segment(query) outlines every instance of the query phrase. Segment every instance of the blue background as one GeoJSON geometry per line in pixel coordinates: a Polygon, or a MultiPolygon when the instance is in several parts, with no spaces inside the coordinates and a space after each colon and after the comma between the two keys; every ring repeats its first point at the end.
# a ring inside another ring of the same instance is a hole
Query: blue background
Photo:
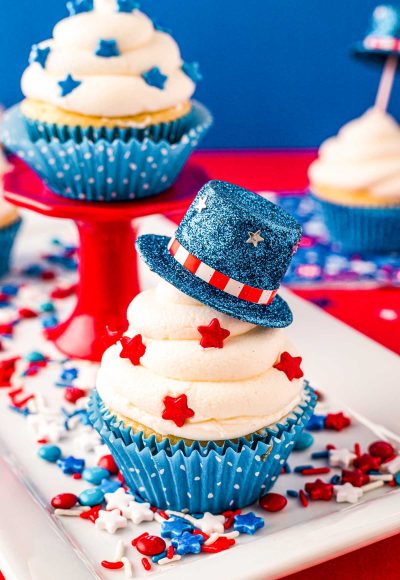
{"type": "MultiPolygon", "coordinates": [[[[142,8],[163,25],[171,29],[180,46],[185,60],[199,60],[205,78],[196,96],[209,105],[215,115],[215,126],[204,143],[206,147],[231,148],[277,147],[317,147],[323,139],[336,132],[343,123],[362,112],[373,102],[379,80],[379,70],[349,58],[350,45],[364,36],[372,10],[379,2],[370,0],[142,0],[142,8]]],[[[20,99],[19,80],[26,65],[31,45],[50,36],[54,23],[66,14],[65,0],[1,0],[0,69],[1,88],[0,99],[7,106],[20,99]]],[[[395,115],[400,112],[398,86],[392,98],[391,110],[395,115]]]]}

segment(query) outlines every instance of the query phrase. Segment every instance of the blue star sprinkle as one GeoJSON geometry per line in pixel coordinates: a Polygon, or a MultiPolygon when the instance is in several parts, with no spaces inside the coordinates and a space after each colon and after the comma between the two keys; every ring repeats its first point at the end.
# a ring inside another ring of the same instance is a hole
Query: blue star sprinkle
{"type": "Polygon", "coordinates": [[[79,374],[79,370],[74,367],[70,367],[72,368],[63,369],[59,379],[56,383],[56,385],[62,387],[67,386],[71,386],[72,382],[77,379],[79,374]]]}
{"type": "Polygon", "coordinates": [[[175,553],[179,555],[195,554],[199,554],[201,551],[201,546],[204,542],[203,536],[199,534],[192,534],[188,532],[183,532],[182,536],[173,538],[171,541],[172,546],[175,548],[175,553]]]}
{"type": "Polygon", "coordinates": [[[51,51],[51,49],[49,46],[42,48],[38,45],[34,45],[32,48],[29,59],[30,64],[35,63],[35,62],[40,64],[43,69],[45,69],[47,60],[49,55],[51,51]]]}
{"type": "Polygon", "coordinates": [[[70,15],[72,16],[80,13],[89,12],[94,9],[94,0],[69,0],[66,5],[70,15]]]}
{"type": "Polygon", "coordinates": [[[190,532],[194,527],[188,522],[182,519],[170,518],[170,519],[162,523],[161,534],[162,538],[177,538],[181,536],[186,532],[190,532]]]}
{"type": "Polygon", "coordinates": [[[61,96],[64,97],[70,94],[71,93],[82,84],[81,81],[75,80],[72,76],[71,74],[68,74],[65,80],[61,81],[58,82],[59,85],[61,89],[61,96]]]}
{"type": "Polygon", "coordinates": [[[72,456],[70,456],[64,459],[59,459],[57,462],[58,467],[62,470],[63,474],[70,475],[77,473],[81,474],[85,466],[85,462],[83,459],[79,459],[72,456]]]}
{"type": "Polygon", "coordinates": [[[113,57],[117,57],[121,55],[116,39],[100,39],[95,54],[100,57],[108,58],[113,57]]]}
{"type": "Polygon", "coordinates": [[[129,13],[133,12],[135,10],[140,8],[140,4],[137,2],[133,0],[117,0],[117,2],[118,12],[129,13]]]}
{"type": "Polygon", "coordinates": [[[189,63],[185,62],[182,67],[182,71],[194,82],[197,83],[203,80],[203,76],[200,70],[200,66],[198,62],[189,63]]]}
{"type": "Polygon", "coordinates": [[[142,77],[149,86],[155,87],[161,90],[164,89],[165,84],[168,78],[167,76],[162,73],[158,67],[154,67],[143,74],[142,77]]]}
{"type": "Polygon", "coordinates": [[[238,515],[234,517],[234,530],[243,533],[251,535],[255,534],[257,530],[263,528],[265,524],[263,518],[256,516],[254,512],[250,512],[244,515],[238,515]]]}
{"type": "Polygon", "coordinates": [[[310,419],[306,427],[307,430],[312,431],[320,431],[324,429],[325,420],[325,416],[323,415],[318,415],[314,414],[310,419]]]}

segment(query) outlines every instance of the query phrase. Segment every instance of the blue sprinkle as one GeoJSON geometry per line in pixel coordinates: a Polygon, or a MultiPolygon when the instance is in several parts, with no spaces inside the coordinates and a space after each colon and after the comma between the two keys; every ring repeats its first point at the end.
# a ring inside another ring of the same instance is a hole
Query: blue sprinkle
{"type": "Polygon", "coordinates": [[[82,473],[82,478],[86,481],[95,485],[99,485],[110,476],[110,473],[105,469],[101,467],[92,467],[84,469],[82,473]]]}
{"type": "Polygon", "coordinates": [[[287,496],[292,498],[296,498],[300,495],[299,494],[296,490],[287,490],[286,492],[287,496]]]}
{"type": "Polygon", "coordinates": [[[56,311],[55,310],[55,307],[53,303],[51,302],[44,302],[46,303],[42,303],[39,307],[39,310],[44,313],[47,312],[47,313],[56,311]]]}
{"type": "Polygon", "coordinates": [[[44,270],[42,266],[36,264],[32,264],[23,270],[23,274],[30,277],[40,277],[43,271],[44,270]]]}
{"type": "Polygon", "coordinates": [[[59,447],[54,445],[46,444],[39,448],[38,453],[39,457],[46,461],[50,463],[56,463],[61,457],[62,453],[59,447]]]}
{"type": "Polygon", "coordinates": [[[17,295],[19,291],[19,286],[12,284],[6,284],[1,287],[1,291],[2,293],[7,295],[13,297],[17,295]]]}
{"type": "Polygon", "coordinates": [[[157,563],[164,558],[167,557],[167,551],[165,551],[161,553],[152,557],[152,561],[153,563],[157,563]]]}
{"type": "Polygon", "coordinates": [[[100,488],[92,488],[82,492],[78,497],[79,503],[84,506],[88,506],[92,507],[101,504],[104,500],[104,494],[100,488]]]}
{"type": "Polygon", "coordinates": [[[170,538],[179,537],[185,532],[192,531],[193,527],[190,523],[183,519],[179,519],[174,517],[169,519],[162,523],[161,532],[161,537],[166,538],[170,538]]]}
{"type": "Polygon", "coordinates": [[[168,77],[162,73],[158,67],[154,67],[142,74],[142,77],[146,83],[150,86],[163,90],[168,77]]]}
{"type": "Polygon", "coordinates": [[[25,358],[26,361],[31,363],[40,362],[46,360],[46,356],[41,353],[37,351],[32,351],[32,352],[26,355],[25,358]]]}
{"type": "Polygon", "coordinates": [[[122,484],[119,480],[115,480],[103,479],[100,484],[99,487],[104,494],[109,493],[113,493],[122,486],[122,484]]]}
{"type": "Polygon", "coordinates": [[[308,425],[307,423],[306,429],[312,431],[319,431],[324,430],[325,420],[326,417],[323,415],[315,415],[314,413],[310,419],[308,425]]]}
{"type": "Polygon", "coordinates": [[[400,485],[400,472],[396,473],[394,477],[394,482],[395,480],[396,485],[400,485]]]}
{"type": "Polygon", "coordinates": [[[85,465],[85,460],[77,458],[70,456],[64,459],[59,459],[57,462],[58,467],[62,470],[65,475],[71,475],[77,473],[81,474],[84,469],[85,465]]]}
{"type": "Polygon", "coordinates": [[[329,450],[325,450],[323,451],[315,452],[311,454],[311,459],[325,459],[329,458],[330,453],[329,450]]]}
{"type": "Polygon", "coordinates": [[[301,473],[303,470],[308,469],[312,469],[315,467],[312,465],[299,465],[294,468],[294,472],[297,473],[301,473]]]}
{"type": "Polygon", "coordinates": [[[304,432],[300,434],[295,443],[294,448],[295,451],[301,451],[307,449],[312,446],[314,442],[314,438],[310,433],[304,432]]]}
{"type": "Polygon", "coordinates": [[[194,535],[186,530],[181,536],[172,538],[171,543],[175,550],[176,554],[180,555],[195,554],[199,554],[201,551],[201,546],[204,542],[204,539],[202,535],[198,534],[194,535]]]}
{"type": "Polygon", "coordinates": [[[254,512],[250,512],[244,515],[238,515],[234,517],[234,530],[243,533],[251,535],[255,534],[257,530],[263,528],[265,524],[265,522],[263,518],[256,516],[254,512]]]}
{"type": "Polygon", "coordinates": [[[293,471],[292,470],[289,464],[287,463],[285,463],[284,468],[286,474],[289,474],[293,471]]]}
{"type": "Polygon", "coordinates": [[[338,485],[340,483],[341,479],[342,478],[338,475],[335,475],[330,479],[330,483],[333,485],[338,485]]]}
{"type": "Polygon", "coordinates": [[[114,39],[100,39],[95,53],[98,57],[107,58],[117,57],[121,55],[118,45],[117,41],[114,39]]]}
{"type": "Polygon", "coordinates": [[[61,92],[60,90],[61,97],[64,97],[68,95],[78,88],[82,83],[81,81],[74,79],[72,75],[68,74],[64,80],[58,82],[59,88],[60,86],[61,92]]]}
{"type": "Polygon", "coordinates": [[[50,316],[42,317],[40,321],[41,322],[41,326],[45,329],[53,328],[57,326],[59,323],[57,316],[51,315],[50,316]]]}
{"type": "Polygon", "coordinates": [[[29,415],[30,414],[30,410],[26,407],[24,408],[20,408],[13,405],[9,405],[8,408],[12,411],[21,415],[25,416],[25,417],[29,415]]]}

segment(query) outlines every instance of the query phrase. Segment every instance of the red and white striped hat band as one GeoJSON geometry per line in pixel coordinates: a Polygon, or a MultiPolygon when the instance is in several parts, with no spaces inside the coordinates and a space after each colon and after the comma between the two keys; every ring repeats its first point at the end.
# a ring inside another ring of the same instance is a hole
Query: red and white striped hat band
{"type": "Polygon", "coordinates": [[[272,303],[278,291],[279,290],[266,290],[255,288],[235,280],[212,268],[190,253],[184,248],[176,238],[172,238],[168,246],[169,251],[176,261],[192,274],[212,286],[226,293],[248,302],[266,306],[272,303]]]}
{"type": "Polygon", "coordinates": [[[374,50],[390,51],[395,52],[400,52],[400,39],[394,38],[389,36],[387,37],[380,37],[368,36],[364,41],[364,48],[374,50]]]}

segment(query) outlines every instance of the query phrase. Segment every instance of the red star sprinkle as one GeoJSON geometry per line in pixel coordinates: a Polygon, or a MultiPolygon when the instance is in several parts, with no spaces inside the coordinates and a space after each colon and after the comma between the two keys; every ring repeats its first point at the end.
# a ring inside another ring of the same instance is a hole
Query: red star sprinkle
{"type": "Polygon", "coordinates": [[[201,547],[201,551],[205,553],[218,553],[222,551],[227,550],[235,544],[235,541],[236,540],[224,537],[219,537],[213,544],[207,545],[203,544],[201,547]]]}
{"type": "Polygon", "coordinates": [[[16,369],[16,364],[20,357],[14,357],[6,360],[0,361],[0,387],[9,387],[12,376],[16,369]]]}
{"type": "Polygon", "coordinates": [[[169,396],[165,397],[163,402],[165,407],[162,417],[165,420],[172,420],[178,427],[182,427],[185,424],[186,420],[194,416],[194,411],[188,407],[187,400],[187,396],[183,394],[176,398],[170,397],[169,396]]]}
{"type": "Polygon", "coordinates": [[[353,470],[342,470],[341,482],[342,484],[349,483],[356,487],[361,487],[369,483],[370,479],[368,475],[364,473],[359,469],[353,470]]]}
{"type": "Polygon", "coordinates": [[[224,347],[223,341],[230,336],[230,331],[222,328],[218,319],[214,318],[208,326],[199,326],[198,330],[202,337],[200,344],[202,348],[218,348],[220,349],[224,347]]]}
{"type": "Polygon", "coordinates": [[[123,347],[119,357],[129,359],[133,365],[138,366],[140,365],[140,360],[146,351],[146,347],[143,343],[141,334],[139,334],[132,338],[125,336],[120,339],[120,342],[123,347]]]}
{"type": "Polygon", "coordinates": [[[289,380],[292,381],[296,378],[296,379],[303,378],[304,374],[300,367],[302,361],[302,357],[295,357],[291,356],[288,352],[283,352],[280,357],[280,361],[274,365],[274,368],[285,373],[289,380]]]}
{"type": "Polygon", "coordinates": [[[318,479],[314,482],[305,484],[305,489],[308,494],[313,501],[319,500],[326,501],[330,501],[333,496],[334,486],[331,484],[323,482],[321,479],[318,479]]]}
{"type": "Polygon", "coordinates": [[[79,515],[80,518],[89,520],[93,523],[95,523],[99,516],[99,512],[102,508],[101,504],[96,506],[93,506],[89,511],[83,512],[79,515]]]}
{"type": "Polygon", "coordinates": [[[372,455],[366,453],[356,458],[353,463],[355,467],[359,469],[365,473],[369,471],[379,471],[380,466],[382,462],[381,458],[377,457],[373,457],[372,455]]]}
{"type": "Polygon", "coordinates": [[[325,419],[324,425],[325,429],[340,431],[347,427],[351,425],[351,420],[341,412],[334,414],[328,414],[325,419]]]}

